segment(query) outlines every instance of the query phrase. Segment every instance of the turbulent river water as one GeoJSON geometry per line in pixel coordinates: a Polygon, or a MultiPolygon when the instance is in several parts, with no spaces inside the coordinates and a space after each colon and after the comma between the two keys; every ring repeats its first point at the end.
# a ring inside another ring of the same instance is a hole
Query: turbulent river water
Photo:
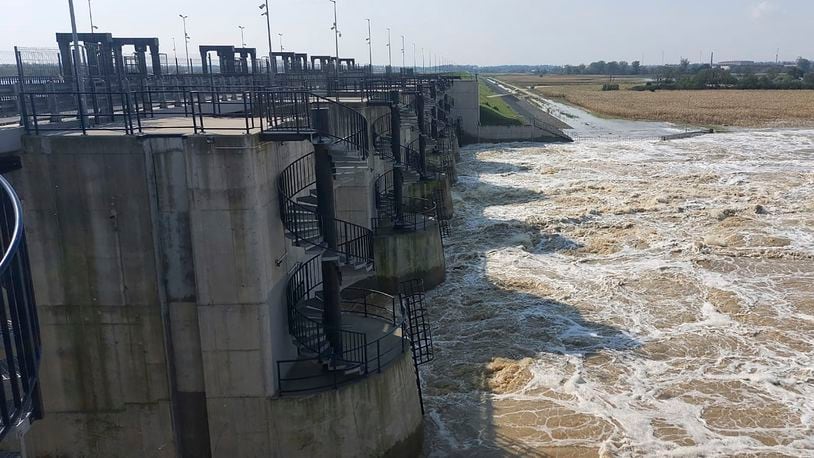
{"type": "Polygon", "coordinates": [[[741,131],[666,142],[655,138],[671,126],[634,125],[635,135],[590,137],[590,124],[585,122],[578,143],[555,145],[512,144],[464,148],[454,191],[455,215],[447,241],[447,283],[429,293],[436,359],[423,370],[427,426],[426,453],[430,456],[643,456],[814,455],[814,131],[741,131]]]}

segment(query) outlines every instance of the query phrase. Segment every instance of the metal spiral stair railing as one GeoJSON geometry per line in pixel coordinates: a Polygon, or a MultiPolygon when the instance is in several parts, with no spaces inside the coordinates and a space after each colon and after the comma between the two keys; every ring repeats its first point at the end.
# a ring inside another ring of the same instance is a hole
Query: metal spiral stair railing
{"type": "Polygon", "coordinates": [[[26,242],[21,203],[14,190],[6,179],[0,175],[0,207],[2,211],[0,218],[0,240],[2,244],[3,256],[0,264],[0,357],[0,441],[16,426],[23,421],[41,418],[41,401],[39,392],[38,373],[41,354],[40,332],[26,242]]]}
{"type": "MultiPolygon", "coordinates": [[[[372,232],[369,228],[339,219],[330,219],[320,215],[317,209],[316,179],[314,163],[315,156],[313,152],[299,158],[283,170],[278,181],[281,216],[287,235],[296,245],[305,247],[312,252],[317,251],[336,256],[342,264],[373,268],[372,232]],[[337,248],[331,248],[322,236],[331,225],[337,236],[337,248]]],[[[300,97],[294,96],[287,105],[271,104],[269,112],[277,124],[268,124],[286,130],[291,129],[291,123],[295,121],[297,130],[314,129],[309,112],[315,108],[328,108],[336,113],[329,131],[314,132],[318,135],[332,139],[331,151],[337,155],[343,154],[348,158],[364,161],[368,155],[367,123],[364,116],[349,107],[313,94],[302,93],[300,97]]]]}
{"type": "MultiPolygon", "coordinates": [[[[381,174],[376,180],[374,184],[377,217],[373,219],[374,231],[391,228],[397,224],[401,229],[425,229],[431,221],[441,221],[440,208],[435,196],[431,199],[426,199],[410,197],[403,197],[402,201],[403,215],[400,221],[395,221],[395,202],[393,184],[393,170],[381,174]]],[[[417,137],[407,145],[400,145],[403,175],[406,183],[415,182],[428,176],[426,161],[422,162],[419,151],[415,148],[420,139],[417,137]]],[[[384,159],[395,161],[391,148],[391,116],[389,111],[373,121],[372,130],[374,141],[374,147],[378,155],[384,159]]],[[[407,110],[413,112],[417,110],[416,97],[411,97],[412,102],[407,104],[407,110]]],[[[446,236],[450,231],[442,224],[438,224],[442,236],[446,236]]]]}
{"type": "MultiPolygon", "coordinates": [[[[378,338],[371,338],[363,332],[351,329],[331,329],[322,321],[325,310],[323,298],[322,262],[331,257],[358,270],[373,267],[373,233],[370,229],[343,220],[327,218],[319,213],[317,203],[315,160],[318,153],[312,152],[297,159],[282,171],[278,183],[282,221],[288,237],[314,255],[296,268],[289,278],[286,289],[289,332],[297,346],[300,357],[296,360],[278,362],[278,383],[282,394],[334,387],[379,369],[406,348],[403,335],[397,333],[403,326],[404,315],[393,297],[377,291],[354,289],[362,298],[355,310],[353,301],[342,299],[342,314],[356,314],[386,322],[388,332],[378,338]],[[281,366],[296,367],[312,363],[323,368],[318,375],[286,377],[281,366]],[[337,237],[337,247],[330,247],[323,236],[332,225],[337,237]],[[315,386],[323,373],[331,374],[330,383],[324,386],[315,386]],[[373,302],[384,303],[384,307],[373,302]]],[[[270,126],[279,126],[280,131],[288,131],[294,126],[297,131],[314,130],[313,134],[331,141],[329,149],[333,158],[343,157],[346,162],[352,158],[362,162],[368,157],[368,124],[361,114],[344,105],[310,94],[306,96],[281,96],[288,102],[268,107],[275,123],[269,122],[270,126]],[[310,119],[302,114],[320,107],[328,107],[332,112],[330,128],[319,132],[310,119]]],[[[354,288],[344,288],[342,294],[354,288]]]]}
{"type": "Polygon", "coordinates": [[[406,332],[408,318],[402,301],[391,295],[375,290],[351,287],[343,289],[341,300],[342,315],[362,317],[380,322],[386,330],[373,339],[366,334],[348,329],[331,329],[323,324],[323,309],[321,265],[321,255],[316,255],[307,261],[299,264],[290,277],[287,284],[288,322],[290,332],[298,348],[300,356],[297,360],[277,361],[278,386],[282,395],[299,394],[335,388],[381,370],[406,350],[412,348],[406,332]],[[295,370],[293,375],[285,375],[283,368],[312,363],[322,368],[317,372],[299,373],[295,370]],[[332,347],[330,333],[338,335],[341,342],[341,350],[332,347]]]}

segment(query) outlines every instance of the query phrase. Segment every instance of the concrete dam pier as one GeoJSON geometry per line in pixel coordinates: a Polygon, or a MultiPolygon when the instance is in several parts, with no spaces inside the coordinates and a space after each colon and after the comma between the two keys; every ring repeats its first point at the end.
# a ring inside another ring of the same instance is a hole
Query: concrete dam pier
{"type": "MultiPolygon", "coordinates": [[[[19,194],[32,296],[28,309],[37,316],[34,374],[14,417],[24,420],[3,430],[2,449],[34,456],[419,456],[422,450],[424,423],[419,366],[435,358],[424,292],[444,282],[446,271],[443,245],[454,210],[451,193],[463,128],[477,113],[477,81],[447,75],[388,68],[383,74],[356,65],[354,60],[284,53],[264,72],[252,48],[202,46],[201,55],[217,51],[221,65],[206,64],[200,74],[160,72],[160,61],[146,58],[146,46],[157,53],[157,39],[118,39],[108,34],[79,34],[79,38],[98,52],[84,82],[91,91],[75,92],[75,75],[35,79],[22,74],[14,85],[20,123],[4,150],[9,188],[19,194]],[[129,68],[120,58],[121,46],[136,45],[138,65],[129,68]]],[[[62,58],[72,58],[63,45],[69,39],[58,33],[62,58]]]]}

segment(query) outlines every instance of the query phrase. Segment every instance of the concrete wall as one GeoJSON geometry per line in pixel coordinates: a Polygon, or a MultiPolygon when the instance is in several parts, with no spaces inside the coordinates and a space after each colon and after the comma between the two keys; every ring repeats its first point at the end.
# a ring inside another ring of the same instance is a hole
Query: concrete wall
{"type": "MultiPolygon", "coordinates": [[[[26,441],[34,456],[239,456],[289,456],[305,448],[317,456],[353,456],[361,450],[378,455],[401,441],[396,451],[420,451],[421,419],[409,355],[384,373],[338,390],[303,399],[276,399],[276,361],[297,358],[286,324],[285,286],[289,270],[304,258],[304,250],[290,246],[280,220],[276,182],[282,169],[314,148],[308,141],[262,143],[257,136],[113,136],[25,137],[23,168],[11,177],[24,202],[32,266],[43,334],[42,375],[45,419],[35,424],[26,441]]],[[[347,183],[369,192],[359,211],[372,208],[372,180],[368,171],[360,184],[347,183]]]]}
{"type": "Polygon", "coordinates": [[[454,215],[454,211],[450,184],[448,178],[444,175],[438,179],[424,180],[409,184],[405,188],[405,195],[417,198],[427,199],[431,200],[440,197],[441,200],[440,205],[444,212],[439,211],[440,218],[447,220],[451,219],[454,215]]]}
{"type": "Polygon", "coordinates": [[[245,409],[264,404],[276,391],[276,360],[297,357],[286,327],[285,284],[288,270],[303,258],[301,250],[288,247],[280,221],[276,183],[280,171],[291,162],[311,150],[309,142],[269,143],[261,144],[256,136],[228,136],[212,138],[198,136],[188,138],[186,147],[187,167],[187,185],[190,197],[191,240],[194,260],[201,354],[212,452],[214,456],[225,456],[253,443],[261,451],[271,444],[256,437],[256,431],[265,429],[266,419],[257,419],[260,423],[247,422],[245,409]],[[234,434],[224,434],[222,422],[231,423],[234,434]],[[279,267],[275,261],[283,259],[279,267]]]}
{"type": "Polygon", "coordinates": [[[461,142],[466,143],[492,143],[526,141],[533,142],[566,142],[571,140],[561,132],[551,129],[544,129],[533,125],[511,126],[480,126],[480,115],[479,88],[477,80],[456,80],[447,92],[454,100],[454,104],[451,108],[451,120],[460,120],[462,129],[461,142]]]}
{"type": "Polygon", "coordinates": [[[466,133],[475,133],[480,123],[480,114],[479,91],[478,81],[474,79],[470,80],[455,80],[451,88],[448,89],[447,94],[454,99],[454,105],[451,107],[450,114],[452,121],[460,120],[462,128],[466,133]]]}
{"type": "Polygon", "coordinates": [[[174,456],[176,451],[171,414],[170,374],[166,362],[167,342],[156,255],[155,220],[152,215],[148,175],[142,146],[138,138],[44,137],[27,138],[22,170],[11,175],[23,201],[34,284],[42,332],[43,352],[41,367],[42,391],[46,414],[29,433],[28,447],[33,456],[118,456],[148,452],[153,456],[174,456]]]}
{"type": "Polygon", "coordinates": [[[374,238],[374,253],[376,261],[376,273],[379,286],[386,292],[397,292],[401,282],[413,279],[422,279],[426,290],[431,289],[443,282],[445,278],[445,263],[443,247],[438,226],[436,222],[430,222],[426,229],[408,232],[397,232],[378,235],[374,238]]]}
{"type": "Polygon", "coordinates": [[[26,137],[23,167],[12,178],[24,201],[34,280],[43,330],[43,390],[46,418],[34,425],[32,447],[35,454],[74,456],[175,456],[177,438],[185,456],[199,456],[209,454],[209,437],[217,437],[206,418],[217,415],[245,425],[239,412],[226,413],[234,399],[255,396],[260,403],[275,394],[276,360],[297,357],[287,332],[284,292],[288,269],[304,257],[302,249],[292,247],[284,236],[277,203],[276,180],[282,168],[311,149],[310,142],[260,143],[256,136],[188,137],[54,137],[26,137]]]}
{"type": "Polygon", "coordinates": [[[23,132],[23,128],[19,126],[0,126],[0,154],[18,151],[21,147],[21,136],[23,132]]]}
{"type": "MultiPolygon", "coordinates": [[[[352,384],[339,389],[312,396],[277,400],[269,403],[269,413],[272,419],[269,429],[271,447],[270,453],[256,456],[291,457],[416,457],[421,455],[423,436],[423,421],[415,383],[415,373],[410,353],[408,349],[400,359],[381,374],[373,375],[364,382],[352,384]]],[[[245,453],[235,456],[250,456],[245,453]]]]}
{"type": "Polygon", "coordinates": [[[566,142],[571,140],[568,137],[560,133],[543,129],[530,125],[524,125],[522,126],[479,126],[475,132],[467,132],[464,141],[468,143],[494,143],[523,141],[534,142],[566,142]]]}

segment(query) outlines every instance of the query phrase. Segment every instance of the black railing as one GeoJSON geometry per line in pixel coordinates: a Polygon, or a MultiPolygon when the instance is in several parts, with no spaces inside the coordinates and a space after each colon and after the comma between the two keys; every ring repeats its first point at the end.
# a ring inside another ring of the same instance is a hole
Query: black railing
{"type": "MultiPolygon", "coordinates": [[[[316,183],[314,153],[310,153],[295,161],[283,170],[278,181],[281,215],[285,227],[297,244],[306,244],[339,254],[347,264],[373,264],[373,235],[370,229],[344,220],[328,218],[320,214],[315,206],[301,203],[311,195],[316,183]],[[331,226],[336,236],[338,246],[332,247],[322,237],[331,226]]],[[[261,106],[260,110],[267,120],[267,131],[289,131],[293,129],[297,132],[312,131],[316,134],[333,140],[333,147],[355,152],[361,160],[368,157],[368,138],[367,123],[363,115],[344,105],[307,92],[285,92],[281,93],[261,93],[258,98],[261,106]],[[311,119],[311,111],[329,108],[331,112],[330,122],[327,127],[315,126],[311,119]]]]}
{"type": "Polygon", "coordinates": [[[279,132],[312,133],[333,139],[335,145],[343,148],[347,151],[358,152],[359,159],[366,159],[369,153],[368,124],[364,116],[355,110],[341,103],[306,91],[262,92],[258,94],[258,102],[265,121],[264,130],[268,132],[279,132]],[[321,109],[328,109],[331,113],[331,121],[327,128],[318,129],[313,123],[311,116],[312,112],[321,109]]]}
{"type": "Polygon", "coordinates": [[[379,156],[383,158],[394,159],[392,153],[390,141],[392,129],[391,118],[391,113],[389,109],[387,112],[375,119],[371,125],[375,149],[379,156]]]}
{"type": "Polygon", "coordinates": [[[320,255],[299,265],[288,280],[286,292],[289,330],[303,353],[314,355],[291,360],[277,361],[278,392],[283,395],[320,391],[341,386],[380,371],[399,354],[403,353],[407,347],[403,330],[406,318],[401,302],[391,295],[378,291],[360,288],[344,288],[340,304],[342,313],[380,321],[390,328],[370,340],[367,334],[346,329],[333,330],[325,326],[319,317],[323,304],[320,296],[322,284],[320,255]],[[341,336],[341,349],[332,348],[327,337],[333,331],[341,336]],[[308,317],[308,310],[316,314],[308,317]]]}
{"type": "Polygon", "coordinates": [[[420,153],[416,148],[420,137],[415,137],[417,138],[407,145],[401,145],[402,162],[406,169],[411,170],[419,175],[423,178],[426,178],[426,168],[424,159],[421,157],[420,153]]]}
{"type": "Polygon", "coordinates": [[[0,365],[0,440],[21,421],[39,419],[42,412],[38,378],[38,371],[41,355],[40,332],[26,243],[21,204],[14,190],[5,178],[0,176],[1,198],[0,239],[4,255],[0,263],[0,343],[2,350],[0,365]]]}
{"type": "Polygon", "coordinates": [[[400,220],[396,215],[393,170],[389,170],[378,177],[374,183],[375,200],[377,216],[370,221],[374,233],[392,229],[405,230],[425,230],[435,224],[439,217],[437,204],[433,200],[404,196],[402,198],[402,215],[400,220]]]}

